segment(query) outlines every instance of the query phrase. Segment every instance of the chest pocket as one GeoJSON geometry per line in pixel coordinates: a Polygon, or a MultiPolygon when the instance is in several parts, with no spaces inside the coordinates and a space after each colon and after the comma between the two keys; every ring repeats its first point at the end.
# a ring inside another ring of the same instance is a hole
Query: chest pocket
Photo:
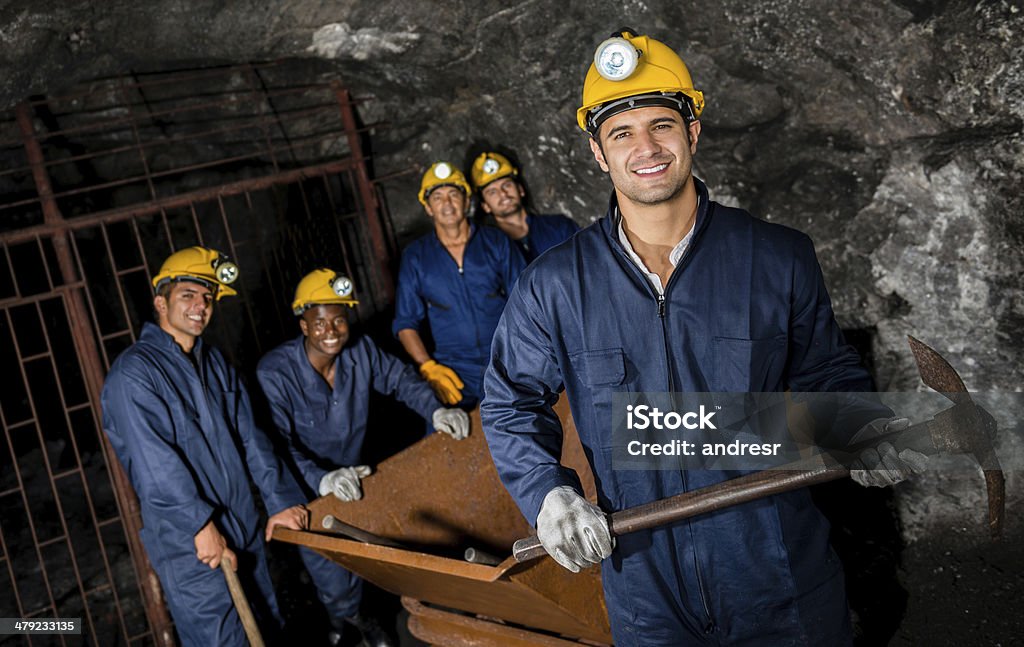
{"type": "Polygon", "coordinates": [[[711,387],[715,392],[757,392],[778,390],[785,364],[786,336],[782,334],[774,337],[762,339],[748,339],[716,337],[711,340],[713,365],[711,387]]]}
{"type": "Polygon", "coordinates": [[[615,386],[623,384],[626,375],[624,354],[621,348],[579,352],[572,355],[570,359],[582,383],[591,387],[604,387],[615,386]]]}
{"type": "Polygon", "coordinates": [[[296,411],[294,423],[301,434],[303,430],[312,431],[319,430],[325,426],[329,411],[327,406],[315,406],[296,411]]]}

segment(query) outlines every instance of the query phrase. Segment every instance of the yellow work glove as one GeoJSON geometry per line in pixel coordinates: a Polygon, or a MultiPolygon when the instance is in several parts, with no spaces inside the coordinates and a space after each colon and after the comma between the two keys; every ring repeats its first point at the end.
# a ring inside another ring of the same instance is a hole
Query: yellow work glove
{"type": "Polygon", "coordinates": [[[431,386],[442,403],[449,405],[453,405],[459,402],[462,398],[461,390],[465,385],[453,370],[433,360],[428,360],[419,367],[420,374],[431,386]]]}

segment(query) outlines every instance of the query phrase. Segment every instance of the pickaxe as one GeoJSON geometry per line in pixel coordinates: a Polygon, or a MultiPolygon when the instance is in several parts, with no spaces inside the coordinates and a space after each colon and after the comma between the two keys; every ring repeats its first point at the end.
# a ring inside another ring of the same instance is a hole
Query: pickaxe
{"type": "MultiPolygon", "coordinates": [[[[852,452],[888,440],[899,450],[910,448],[926,454],[945,453],[970,453],[983,469],[987,487],[989,508],[989,526],[993,539],[1000,536],[1005,504],[1004,477],[992,445],[997,425],[990,414],[973,402],[961,378],[943,357],[927,345],[912,337],[907,338],[924,384],[942,394],[954,403],[953,407],[942,411],[929,420],[888,436],[883,436],[847,449],[852,452]]],[[[846,477],[850,470],[829,454],[821,454],[805,461],[778,469],[766,470],[613,513],[607,516],[612,537],[677,521],[760,498],[846,477]]],[[[536,535],[516,541],[512,553],[520,562],[546,555],[545,551],[536,535]]]]}

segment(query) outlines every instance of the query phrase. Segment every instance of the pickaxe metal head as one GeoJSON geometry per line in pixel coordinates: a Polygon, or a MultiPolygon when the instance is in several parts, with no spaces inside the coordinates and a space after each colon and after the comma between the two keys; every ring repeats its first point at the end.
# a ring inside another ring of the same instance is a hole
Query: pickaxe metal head
{"type": "Polygon", "coordinates": [[[936,425],[932,435],[936,448],[955,453],[971,453],[983,469],[986,482],[989,508],[989,528],[993,538],[1000,538],[1005,508],[1005,479],[992,444],[996,429],[996,422],[988,412],[974,403],[960,376],[938,352],[913,337],[908,335],[908,341],[924,384],[948,398],[956,405],[935,417],[936,425]]]}

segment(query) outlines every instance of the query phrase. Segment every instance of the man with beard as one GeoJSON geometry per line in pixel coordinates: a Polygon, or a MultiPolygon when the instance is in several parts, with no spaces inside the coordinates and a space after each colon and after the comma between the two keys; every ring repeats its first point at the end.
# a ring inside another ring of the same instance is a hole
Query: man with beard
{"type": "MultiPolygon", "coordinates": [[[[440,407],[430,387],[410,368],[380,349],[365,335],[350,340],[348,314],[358,303],[351,280],[325,267],[307,274],[298,284],[292,306],[302,334],[269,352],[259,363],[257,374],[278,429],[287,440],[290,454],[308,489],[322,496],[332,494],[344,502],[362,498],[360,480],[371,473],[371,467],[362,464],[362,449],[366,438],[370,390],[392,396],[431,422],[434,428],[460,440],[469,434],[469,418],[463,410],[440,407]]],[[[332,645],[340,645],[346,625],[356,626],[371,647],[387,647],[396,643],[374,618],[359,613],[363,580],[304,546],[299,552],[316,586],[318,595],[328,612],[332,628],[329,640],[332,645]]]]}
{"type": "Polygon", "coordinates": [[[433,225],[433,231],[411,243],[403,252],[398,280],[393,331],[443,403],[469,409],[476,406],[483,394],[483,372],[487,365],[492,336],[508,295],[525,265],[521,255],[513,250],[508,238],[492,227],[474,225],[468,218],[471,190],[462,172],[447,162],[437,162],[423,176],[418,197],[433,225]],[[428,352],[421,333],[427,323],[434,342],[433,358],[428,352]]]}
{"type": "Polygon", "coordinates": [[[525,191],[519,179],[519,170],[503,155],[493,152],[484,152],[474,161],[471,173],[474,185],[479,193],[483,210],[494,217],[496,225],[514,242],[528,264],[545,251],[572,236],[580,228],[572,220],[562,215],[540,215],[528,213],[524,203],[525,191]]]}
{"type": "MultiPolygon", "coordinates": [[[[691,174],[704,102],[680,56],[658,40],[624,31],[601,44],[586,77],[577,123],[590,135],[591,153],[614,187],[606,216],[534,262],[521,276],[496,330],[481,411],[485,433],[500,476],[547,551],[559,563],[572,572],[599,563],[616,646],[700,644],[743,645],[849,645],[852,640],[841,565],[828,543],[829,526],[804,489],[752,501],[691,519],[611,538],[605,514],[718,483],[737,474],[710,470],[614,470],[612,463],[613,392],[760,392],[871,391],[872,381],[838,328],[809,237],[710,201],[705,184],[691,174]],[[577,475],[559,464],[563,429],[551,408],[563,387],[598,486],[598,506],[584,499],[577,475]]],[[[861,461],[878,470],[854,470],[852,477],[865,485],[888,485],[923,467],[924,456],[884,443],[861,454],[861,461]]],[[[863,435],[907,426],[881,406],[865,406],[838,418],[863,435]]]]}
{"type": "Polygon", "coordinates": [[[117,358],[107,376],[102,393],[103,426],[138,495],[144,526],[140,535],[161,584],[182,645],[249,645],[222,574],[214,570],[224,561],[237,573],[259,623],[271,643],[282,624],[262,546],[277,525],[298,530],[306,526],[309,514],[301,504],[307,500],[274,453],[270,441],[254,423],[248,394],[238,375],[215,348],[205,345],[200,337],[210,321],[215,301],[237,293],[230,286],[239,270],[223,253],[195,246],[168,256],[153,281],[157,293],[152,301],[158,324],[145,323],[137,341],[117,358]],[[250,476],[257,485],[270,516],[264,533],[259,532],[259,517],[250,486],[250,476]]]}

